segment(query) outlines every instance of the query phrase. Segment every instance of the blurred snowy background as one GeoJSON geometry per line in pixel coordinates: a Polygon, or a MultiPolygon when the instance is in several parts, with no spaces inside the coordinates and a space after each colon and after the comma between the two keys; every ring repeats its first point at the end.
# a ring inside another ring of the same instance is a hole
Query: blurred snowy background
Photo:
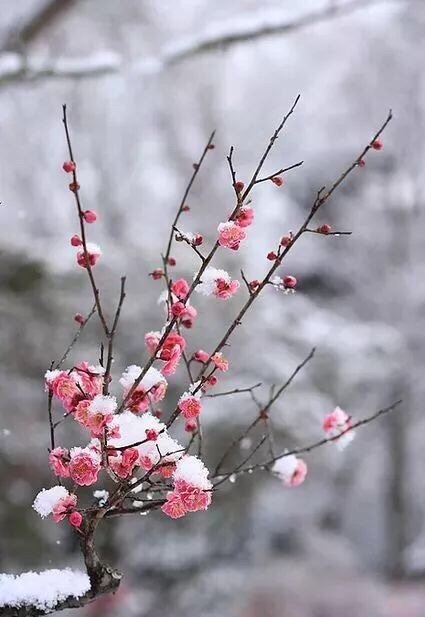
{"type": "MultiPolygon", "coordinates": [[[[310,475],[301,489],[285,491],[276,480],[260,475],[240,480],[219,495],[209,512],[173,522],[156,513],[142,518],[110,521],[101,542],[104,554],[127,575],[117,600],[102,600],[75,615],[143,616],[256,617],[423,616],[424,592],[419,578],[425,573],[423,367],[425,297],[424,202],[421,178],[425,155],[424,0],[341,1],[309,0],[119,0],[0,0],[0,346],[1,370],[0,459],[0,572],[79,564],[77,545],[67,527],[40,520],[29,506],[37,490],[51,482],[46,463],[48,436],[42,374],[66,347],[74,330],[73,313],[87,312],[91,304],[86,276],[76,268],[69,237],[77,231],[74,205],[60,164],[67,156],[61,123],[61,103],[67,102],[85,208],[97,209],[100,221],[89,229],[91,240],[100,244],[105,254],[96,270],[108,308],[116,301],[121,273],[128,275],[128,292],[116,352],[115,371],[144,358],[143,333],[160,326],[156,301],[161,285],[146,275],[157,266],[169,223],[191,170],[213,128],[217,130],[216,142],[189,200],[186,229],[203,233],[209,243],[233,202],[225,156],[233,143],[239,179],[247,179],[276,125],[299,92],[303,99],[268,162],[268,173],[302,159],[304,166],[288,175],[285,189],[264,183],[255,192],[256,221],[239,253],[221,252],[215,263],[237,276],[242,265],[249,279],[260,277],[268,265],[265,256],[282,234],[299,225],[319,187],[333,180],[358,154],[392,107],[396,118],[384,136],[384,152],[372,154],[334,197],[318,221],[354,231],[351,237],[306,236],[291,254],[284,272],[298,276],[300,291],[291,297],[268,291],[233,338],[228,354],[233,369],[221,384],[222,389],[263,381],[265,398],[271,384],[280,384],[315,344],[318,353],[274,410],[274,425],[280,446],[306,443],[320,436],[320,418],[337,404],[360,418],[402,397],[403,410],[365,429],[343,456],[330,447],[308,456],[310,475]],[[210,44],[218,38],[227,39],[227,46],[210,44]]],[[[221,447],[256,411],[248,397],[211,399],[206,410],[208,461],[215,462],[221,447]]],[[[190,348],[212,348],[242,301],[242,294],[225,305],[195,299],[202,316],[188,336],[190,348]]],[[[99,332],[93,319],[72,359],[97,361],[99,332]]],[[[196,263],[188,247],[177,245],[178,274],[189,277],[196,263]]],[[[171,403],[186,380],[182,368],[171,390],[171,403]]]]}

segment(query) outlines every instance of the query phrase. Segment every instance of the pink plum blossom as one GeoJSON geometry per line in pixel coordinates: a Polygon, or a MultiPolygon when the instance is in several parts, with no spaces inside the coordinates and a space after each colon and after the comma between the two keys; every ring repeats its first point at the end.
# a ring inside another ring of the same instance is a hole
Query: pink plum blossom
{"type": "Polygon", "coordinates": [[[302,484],[306,477],[308,469],[304,460],[299,458],[292,454],[289,454],[282,457],[275,462],[272,470],[283,482],[286,487],[296,487],[302,484]]]}
{"type": "Polygon", "coordinates": [[[220,223],[218,227],[218,243],[222,246],[226,247],[233,250],[239,250],[240,242],[246,238],[246,234],[242,228],[242,227],[233,221],[229,221],[224,223],[220,223]]]}
{"type": "Polygon", "coordinates": [[[178,407],[182,414],[186,419],[193,419],[198,417],[201,411],[201,404],[200,397],[196,395],[191,394],[190,392],[185,392],[180,398],[178,402],[178,407]]]}
{"type": "Polygon", "coordinates": [[[70,452],[69,474],[73,481],[80,486],[88,486],[93,484],[97,481],[97,477],[101,467],[101,456],[91,448],[72,448],[70,452]]]}
{"type": "Polygon", "coordinates": [[[54,474],[59,477],[69,477],[69,460],[70,462],[69,452],[67,449],[60,447],[55,447],[49,454],[48,460],[51,468],[54,474]]]}

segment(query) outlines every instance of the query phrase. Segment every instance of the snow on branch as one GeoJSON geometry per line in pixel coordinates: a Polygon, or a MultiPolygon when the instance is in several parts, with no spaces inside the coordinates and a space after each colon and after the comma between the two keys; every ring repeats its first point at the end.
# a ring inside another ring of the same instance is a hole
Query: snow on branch
{"type": "Polygon", "coordinates": [[[97,52],[93,55],[80,57],[51,59],[30,58],[18,52],[7,52],[0,54],[0,85],[14,81],[25,81],[49,79],[93,78],[119,74],[136,75],[150,75],[158,73],[193,57],[268,37],[290,33],[321,22],[344,16],[362,9],[393,2],[399,3],[409,0],[351,0],[340,4],[331,3],[328,7],[302,15],[296,19],[288,19],[287,13],[275,11],[259,11],[251,15],[246,15],[234,20],[211,25],[198,34],[190,36],[165,46],[157,55],[127,63],[117,53],[108,50],[97,52]]]}
{"type": "Polygon", "coordinates": [[[80,606],[81,598],[90,592],[90,581],[87,573],[66,569],[62,570],[52,569],[38,573],[30,571],[20,575],[6,574],[0,574],[0,606],[2,615],[15,616],[26,613],[26,607],[31,606],[34,614],[45,614],[59,606],[67,607],[80,606]]]}

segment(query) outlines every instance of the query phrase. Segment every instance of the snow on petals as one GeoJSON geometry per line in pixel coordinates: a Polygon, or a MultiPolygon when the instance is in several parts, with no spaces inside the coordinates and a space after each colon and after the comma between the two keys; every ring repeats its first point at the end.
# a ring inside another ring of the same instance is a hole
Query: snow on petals
{"type": "Polygon", "coordinates": [[[84,247],[77,252],[77,262],[81,267],[86,268],[90,265],[90,267],[95,266],[99,258],[103,254],[100,248],[97,244],[91,243],[87,243],[85,252],[84,247]]]}
{"type": "Polygon", "coordinates": [[[349,445],[355,436],[355,432],[351,430],[352,426],[352,418],[343,410],[337,406],[332,412],[326,415],[323,421],[322,427],[328,438],[337,438],[336,443],[339,450],[342,450],[349,445]]]}
{"type": "MultiPolygon", "coordinates": [[[[127,408],[135,413],[144,412],[148,409],[151,403],[160,401],[164,398],[167,388],[167,382],[164,376],[154,367],[150,367],[139,384],[129,398],[126,404],[127,408]]],[[[135,365],[131,365],[127,367],[119,381],[123,388],[124,393],[125,398],[142,372],[142,367],[135,365]]]]}
{"type": "Polygon", "coordinates": [[[304,460],[299,458],[292,454],[292,455],[283,456],[275,462],[272,470],[283,482],[286,487],[296,487],[302,484],[306,477],[308,469],[304,460]]]}
{"type": "Polygon", "coordinates": [[[176,467],[173,474],[174,490],[167,494],[167,502],[161,507],[164,513],[172,518],[180,518],[189,512],[193,512],[207,509],[211,502],[211,496],[212,484],[208,478],[208,470],[200,459],[194,456],[184,456],[176,463],[176,467]]]}
{"type": "Polygon", "coordinates": [[[218,243],[222,246],[226,247],[233,250],[239,250],[240,242],[246,238],[246,234],[242,227],[233,221],[227,221],[227,222],[219,224],[218,229],[219,234],[218,237],[218,243]]]}
{"type": "Polygon", "coordinates": [[[195,289],[199,293],[206,296],[213,295],[221,299],[228,299],[238,291],[240,284],[238,280],[232,280],[229,274],[224,270],[208,267],[202,275],[201,281],[195,289]]]}
{"type": "Polygon", "coordinates": [[[80,486],[88,486],[93,484],[97,481],[97,477],[101,467],[101,454],[94,448],[89,446],[85,448],[75,447],[70,450],[69,475],[73,481],[80,486]]]}
{"type": "Polygon", "coordinates": [[[49,489],[42,489],[37,495],[33,503],[34,510],[43,518],[52,515],[55,522],[60,522],[70,514],[75,511],[77,500],[76,495],[69,493],[65,487],[57,485],[49,489]]]}
{"type": "Polygon", "coordinates": [[[186,419],[192,419],[196,418],[200,415],[202,404],[201,406],[200,395],[198,394],[192,394],[189,392],[185,392],[180,398],[178,402],[178,407],[182,414],[186,419]]]}

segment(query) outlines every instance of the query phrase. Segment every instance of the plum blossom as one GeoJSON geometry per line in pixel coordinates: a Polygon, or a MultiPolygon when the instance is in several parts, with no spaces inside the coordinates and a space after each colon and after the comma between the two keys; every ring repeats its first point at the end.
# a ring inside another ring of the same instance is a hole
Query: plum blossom
{"type": "Polygon", "coordinates": [[[59,500],[64,498],[68,496],[69,494],[65,487],[57,485],[47,489],[42,489],[37,495],[33,503],[33,507],[36,512],[43,518],[44,518],[51,514],[54,506],[58,503],[59,500]]]}
{"type": "Polygon", "coordinates": [[[200,349],[193,354],[193,359],[199,362],[204,363],[208,362],[210,355],[205,351],[201,349],[200,349]]]}
{"type": "Polygon", "coordinates": [[[197,418],[200,414],[202,406],[200,401],[201,396],[199,393],[193,394],[189,392],[185,392],[180,398],[178,402],[178,407],[185,419],[192,419],[197,418]]]}
{"type": "Polygon", "coordinates": [[[97,437],[102,436],[104,428],[111,422],[114,417],[114,413],[117,408],[116,398],[112,396],[98,394],[89,403],[87,409],[87,417],[85,426],[90,430],[92,436],[97,437]]]}
{"type": "MultiPolygon", "coordinates": [[[[116,421],[119,427],[119,437],[108,439],[108,445],[111,449],[126,447],[136,443],[139,444],[133,448],[138,452],[138,460],[136,464],[148,470],[159,463],[173,463],[181,457],[182,446],[169,436],[165,424],[161,423],[159,419],[149,412],[139,416],[135,415],[131,411],[127,410],[120,414],[116,417],[116,421]],[[149,440],[147,437],[147,431],[155,431],[157,435],[156,441],[149,440]]],[[[114,458],[112,455],[110,461],[111,466],[114,458]]]]}
{"type": "Polygon", "coordinates": [[[75,511],[76,506],[77,502],[77,498],[75,494],[70,494],[58,500],[58,502],[53,506],[52,513],[53,520],[57,523],[60,522],[75,511]]]}
{"type": "Polygon", "coordinates": [[[304,460],[296,457],[295,455],[291,454],[282,457],[275,462],[272,470],[283,482],[286,487],[296,487],[303,483],[307,474],[308,468],[304,460]]]}
{"type": "Polygon", "coordinates": [[[79,512],[75,510],[69,515],[69,523],[74,527],[78,528],[81,526],[83,518],[80,512],[79,512]]]}
{"type": "Polygon", "coordinates": [[[246,238],[246,234],[242,227],[233,221],[227,221],[227,222],[219,224],[218,229],[219,234],[218,237],[218,243],[222,246],[226,247],[233,250],[239,250],[240,242],[246,238]]]}
{"type": "Polygon", "coordinates": [[[325,433],[328,438],[332,438],[340,436],[336,441],[336,444],[339,450],[342,450],[349,445],[355,436],[355,432],[351,430],[352,424],[352,418],[343,410],[337,406],[333,411],[325,416],[322,426],[325,433]]]}
{"type": "Polygon", "coordinates": [[[224,358],[223,354],[221,352],[217,352],[212,356],[211,357],[211,361],[215,366],[217,369],[224,372],[228,370],[229,366],[229,364],[228,360],[224,358]]]}
{"type": "Polygon", "coordinates": [[[83,399],[84,395],[79,388],[75,380],[75,376],[64,371],[47,371],[45,378],[46,386],[61,403],[67,412],[72,411],[79,401],[83,399]]]}
{"type": "Polygon", "coordinates": [[[55,522],[60,522],[76,509],[77,499],[76,495],[69,493],[65,487],[57,485],[49,489],[42,489],[37,495],[33,503],[34,510],[43,518],[52,515],[55,522]]]}
{"type": "Polygon", "coordinates": [[[53,472],[56,476],[63,477],[69,477],[69,463],[70,459],[69,452],[67,449],[61,447],[57,447],[52,449],[50,453],[48,458],[50,466],[53,472]]]}
{"type": "MultiPolygon", "coordinates": [[[[167,388],[167,382],[165,378],[157,369],[150,367],[146,374],[130,397],[126,404],[129,409],[135,413],[144,412],[148,409],[151,403],[158,402],[164,398],[167,388]]],[[[124,391],[125,398],[142,371],[142,367],[135,365],[131,365],[127,367],[119,381],[122,386],[124,391]]]]}
{"type": "Polygon", "coordinates": [[[249,226],[252,224],[254,217],[254,210],[247,206],[241,207],[236,215],[234,222],[240,227],[244,228],[249,226]]]}
{"type": "Polygon", "coordinates": [[[102,254],[100,247],[94,243],[87,243],[86,247],[87,255],[82,247],[77,253],[77,262],[81,267],[86,268],[88,267],[88,263],[91,267],[95,266],[99,258],[102,254]]]}
{"type": "MultiPolygon", "coordinates": [[[[186,346],[186,341],[181,335],[176,332],[170,332],[161,346],[156,356],[159,359],[165,362],[161,370],[163,375],[169,375],[174,373],[180,360],[182,354],[186,346]]],[[[145,336],[145,343],[152,356],[156,351],[161,338],[161,332],[148,332],[145,336]]]]}
{"type": "Polygon", "coordinates": [[[176,462],[176,468],[173,474],[174,488],[167,495],[167,502],[161,507],[164,513],[172,518],[180,518],[189,512],[193,512],[207,509],[211,502],[211,498],[212,484],[208,478],[208,470],[200,459],[194,456],[188,456],[186,455],[176,462]]]}
{"type": "Polygon", "coordinates": [[[181,278],[182,279],[178,279],[172,283],[171,288],[172,293],[180,300],[184,300],[186,297],[190,288],[189,285],[185,279],[181,278]]]}
{"type": "Polygon", "coordinates": [[[88,446],[87,448],[75,447],[70,450],[69,475],[74,482],[80,486],[88,486],[93,484],[97,481],[97,477],[101,467],[101,457],[100,453],[96,448],[88,446]]]}
{"type": "Polygon", "coordinates": [[[139,451],[135,448],[128,448],[121,453],[116,456],[109,459],[109,465],[116,475],[123,479],[124,479],[130,476],[139,459],[139,451]]]}
{"type": "Polygon", "coordinates": [[[200,282],[195,289],[199,293],[206,296],[214,295],[221,299],[227,299],[234,295],[238,290],[241,284],[236,280],[232,280],[228,272],[218,269],[212,267],[208,267],[203,274],[200,282]]]}

